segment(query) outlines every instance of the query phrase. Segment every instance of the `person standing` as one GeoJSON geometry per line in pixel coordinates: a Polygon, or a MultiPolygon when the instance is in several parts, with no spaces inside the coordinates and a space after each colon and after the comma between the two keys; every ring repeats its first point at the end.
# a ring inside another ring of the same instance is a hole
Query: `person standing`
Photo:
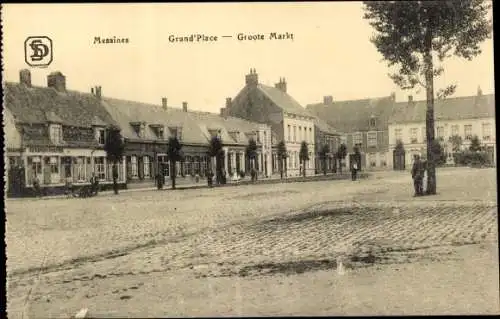
{"type": "Polygon", "coordinates": [[[354,161],[354,162],[351,169],[352,179],[352,181],[356,181],[357,177],[358,166],[357,161],[354,161]]]}
{"type": "Polygon", "coordinates": [[[33,187],[35,192],[35,196],[37,197],[41,197],[42,194],[41,193],[40,181],[38,177],[39,176],[35,174],[34,176],[33,183],[33,187]]]}
{"type": "Polygon", "coordinates": [[[414,185],[414,189],[415,193],[414,196],[422,196],[423,194],[423,177],[425,169],[424,164],[421,162],[419,154],[414,156],[414,161],[411,172],[414,185]]]}

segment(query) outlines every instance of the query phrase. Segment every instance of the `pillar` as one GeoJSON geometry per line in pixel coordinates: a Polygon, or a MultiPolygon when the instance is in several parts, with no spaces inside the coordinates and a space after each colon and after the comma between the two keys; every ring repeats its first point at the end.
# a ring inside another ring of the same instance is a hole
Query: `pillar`
{"type": "Polygon", "coordinates": [[[121,179],[124,183],[126,180],[126,156],[123,156],[122,159],[122,179],[121,179]]]}

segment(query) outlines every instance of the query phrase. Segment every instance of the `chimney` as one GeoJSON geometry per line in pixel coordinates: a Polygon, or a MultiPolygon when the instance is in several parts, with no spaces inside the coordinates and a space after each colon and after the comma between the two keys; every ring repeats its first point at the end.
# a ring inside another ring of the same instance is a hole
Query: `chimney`
{"type": "Polygon", "coordinates": [[[250,68],[250,73],[246,75],[246,85],[257,85],[258,83],[258,74],[257,74],[255,69],[253,67],[251,70],[250,68]]]}
{"type": "Polygon", "coordinates": [[[26,69],[24,69],[20,71],[20,83],[26,85],[27,87],[31,87],[31,74],[30,70],[26,69]]]}
{"type": "Polygon", "coordinates": [[[188,106],[187,102],[182,102],[182,108],[184,112],[187,112],[188,108],[188,106]]]}
{"type": "Polygon", "coordinates": [[[162,99],[162,108],[165,110],[167,110],[168,106],[167,105],[167,99],[168,98],[164,97],[162,99]]]}
{"type": "Polygon", "coordinates": [[[96,86],[95,89],[95,96],[99,99],[101,99],[102,96],[102,92],[101,88],[103,87],[99,86],[96,86]]]}
{"type": "Polygon", "coordinates": [[[482,96],[482,90],[480,86],[478,86],[477,92],[477,96],[482,96]]]}
{"type": "Polygon", "coordinates": [[[323,100],[323,104],[328,105],[334,104],[333,103],[333,97],[331,96],[324,96],[323,100]]]}
{"type": "Polygon", "coordinates": [[[413,97],[414,96],[410,95],[408,97],[408,102],[411,103],[413,102],[413,97]]]}
{"type": "Polygon", "coordinates": [[[280,78],[279,82],[275,84],[275,87],[285,93],[286,93],[287,89],[287,86],[285,78],[280,78]]]}
{"type": "Polygon", "coordinates": [[[66,90],[66,78],[61,72],[57,71],[51,73],[47,76],[47,80],[48,86],[49,87],[53,88],[59,92],[65,92],[66,90]]]}

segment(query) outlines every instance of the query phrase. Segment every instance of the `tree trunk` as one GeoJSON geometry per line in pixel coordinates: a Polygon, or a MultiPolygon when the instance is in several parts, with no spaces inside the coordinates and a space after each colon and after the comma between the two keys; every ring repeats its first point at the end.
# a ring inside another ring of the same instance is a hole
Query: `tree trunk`
{"type": "Polygon", "coordinates": [[[284,159],[280,158],[280,178],[283,179],[283,167],[284,165],[283,160],[284,159]]]}
{"type": "Polygon", "coordinates": [[[118,188],[117,173],[117,166],[116,162],[113,162],[112,167],[112,171],[113,185],[114,193],[117,194],[119,193],[118,188]]]}
{"type": "Polygon", "coordinates": [[[430,31],[427,31],[425,40],[426,42],[427,51],[424,56],[425,77],[426,83],[427,106],[426,119],[426,126],[427,158],[427,186],[426,193],[430,195],[436,194],[436,181],[435,160],[432,151],[432,144],[434,140],[434,101],[433,78],[433,63],[431,51],[432,37],[430,31]]]}
{"type": "Polygon", "coordinates": [[[342,161],[339,157],[338,161],[339,165],[339,173],[341,176],[342,172],[342,161]]]}
{"type": "Polygon", "coordinates": [[[303,176],[305,179],[306,175],[306,160],[301,161],[303,162],[302,164],[303,176]]]}
{"type": "Polygon", "coordinates": [[[176,187],[176,174],[177,176],[176,167],[176,161],[172,161],[171,159],[170,164],[171,168],[170,173],[171,173],[172,189],[175,189],[176,187]]]}

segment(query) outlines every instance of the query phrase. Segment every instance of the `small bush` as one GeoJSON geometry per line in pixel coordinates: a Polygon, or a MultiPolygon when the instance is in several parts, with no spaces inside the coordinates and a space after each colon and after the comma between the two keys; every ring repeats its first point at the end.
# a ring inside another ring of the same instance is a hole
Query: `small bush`
{"type": "Polygon", "coordinates": [[[488,165],[492,163],[490,163],[488,154],[485,152],[474,152],[467,150],[465,151],[459,152],[454,154],[455,163],[458,165],[469,166],[479,166],[488,165]]]}

